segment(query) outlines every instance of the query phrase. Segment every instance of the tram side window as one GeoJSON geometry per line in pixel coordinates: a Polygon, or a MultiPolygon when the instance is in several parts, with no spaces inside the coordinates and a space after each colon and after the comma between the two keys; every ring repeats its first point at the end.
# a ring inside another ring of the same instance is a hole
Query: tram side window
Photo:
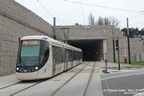
{"type": "Polygon", "coordinates": [[[82,52],[80,52],[80,59],[82,59],[82,52]]]}
{"type": "Polygon", "coordinates": [[[78,52],[78,60],[80,60],[80,52],[78,52]]]}
{"type": "Polygon", "coordinates": [[[75,54],[74,56],[75,52],[73,50],[73,60],[75,60],[75,54]]]}
{"type": "Polygon", "coordinates": [[[75,50],[74,53],[74,60],[77,60],[77,55],[75,50]]]}
{"type": "Polygon", "coordinates": [[[72,62],[74,59],[74,51],[72,49],[72,62]]]}
{"type": "Polygon", "coordinates": [[[41,46],[40,59],[40,64],[45,64],[47,62],[49,55],[49,43],[45,41],[41,41],[41,46]]]}
{"type": "Polygon", "coordinates": [[[66,49],[65,49],[66,61],[69,61],[69,57],[68,54],[69,56],[69,51],[66,49]]]}
{"type": "Polygon", "coordinates": [[[77,60],[79,60],[79,52],[77,52],[77,60]]]}
{"type": "Polygon", "coordinates": [[[63,48],[54,46],[52,47],[53,55],[53,63],[54,63],[58,64],[63,62],[63,48]]]}
{"type": "Polygon", "coordinates": [[[73,51],[73,60],[75,60],[75,51],[73,51]]]}
{"type": "Polygon", "coordinates": [[[80,52],[80,59],[82,59],[82,52],[80,52]]]}
{"type": "Polygon", "coordinates": [[[81,58],[81,52],[79,52],[80,60],[81,58]]]}
{"type": "Polygon", "coordinates": [[[69,61],[72,61],[73,60],[72,55],[72,50],[68,50],[68,53],[69,57],[68,55],[69,61]]]}
{"type": "Polygon", "coordinates": [[[78,52],[76,50],[76,60],[78,60],[78,52]]]}
{"type": "Polygon", "coordinates": [[[77,52],[78,56],[78,60],[80,60],[80,52],[77,52]]]}

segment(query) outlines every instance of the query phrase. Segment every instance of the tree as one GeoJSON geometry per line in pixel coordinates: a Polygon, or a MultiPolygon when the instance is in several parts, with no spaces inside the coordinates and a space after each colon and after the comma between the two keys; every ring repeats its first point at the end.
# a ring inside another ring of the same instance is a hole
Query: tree
{"type": "Polygon", "coordinates": [[[109,18],[105,17],[104,19],[104,23],[106,24],[103,25],[111,25],[111,20],[110,22],[109,18]]]}
{"type": "Polygon", "coordinates": [[[92,14],[91,12],[89,16],[88,15],[89,25],[95,25],[95,20],[93,15],[92,14]]]}
{"type": "Polygon", "coordinates": [[[127,28],[124,28],[121,30],[124,34],[124,36],[127,36],[127,28]]]}
{"type": "Polygon", "coordinates": [[[77,26],[80,24],[76,23],[74,24],[77,26]]]}
{"type": "MultiPolygon", "coordinates": [[[[129,28],[129,34],[130,38],[139,38],[139,36],[143,35],[141,34],[140,33],[140,32],[138,28],[129,28]]],[[[127,28],[124,28],[120,31],[123,31],[126,37],[127,35],[127,28]]]]}
{"type": "Polygon", "coordinates": [[[118,27],[119,23],[120,23],[118,19],[114,17],[110,17],[111,23],[111,25],[115,25],[115,27],[118,27]]]}
{"type": "Polygon", "coordinates": [[[89,25],[115,25],[115,27],[118,27],[119,24],[119,20],[117,18],[113,17],[108,17],[102,18],[104,17],[99,16],[98,20],[96,22],[94,17],[91,12],[89,16],[88,15],[89,25]]]}
{"type": "Polygon", "coordinates": [[[109,17],[102,18],[100,15],[99,18],[97,22],[95,23],[98,25],[115,25],[113,26],[118,27],[119,23],[119,20],[117,18],[113,17],[111,17],[107,18],[109,17]]]}
{"type": "Polygon", "coordinates": [[[139,32],[139,34],[144,36],[144,28],[142,28],[139,32]]]}
{"type": "Polygon", "coordinates": [[[99,18],[97,22],[96,21],[96,25],[104,25],[104,20],[100,15],[99,18]]]}

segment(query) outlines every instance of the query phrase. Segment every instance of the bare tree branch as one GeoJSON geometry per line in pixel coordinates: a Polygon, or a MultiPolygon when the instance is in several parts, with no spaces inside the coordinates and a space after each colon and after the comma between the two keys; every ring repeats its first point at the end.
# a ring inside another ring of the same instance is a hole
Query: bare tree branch
{"type": "Polygon", "coordinates": [[[92,14],[91,12],[88,18],[89,22],[89,25],[95,25],[95,20],[93,15],[92,14]]]}
{"type": "Polygon", "coordinates": [[[97,21],[95,23],[95,19],[93,15],[92,14],[91,12],[88,18],[89,22],[89,25],[113,25],[117,28],[119,24],[120,23],[118,19],[114,17],[110,17],[108,18],[109,17],[102,18],[100,15],[97,21]]]}

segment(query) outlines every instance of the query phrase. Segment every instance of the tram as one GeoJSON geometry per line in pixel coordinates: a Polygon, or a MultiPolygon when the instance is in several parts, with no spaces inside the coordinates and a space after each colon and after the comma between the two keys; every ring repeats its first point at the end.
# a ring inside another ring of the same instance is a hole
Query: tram
{"type": "Polygon", "coordinates": [[[82,50],[80,49],[69,45],[53,39],[47,36],[39,36],[35,35],[33,36],[26,36],[21,38],[19,43],[19,47],[17,59],[16,68],[16,78],[20,80],[32,80],[48,78],[60,73],[69,69],[81,63],[82,63],[82,50]]]}

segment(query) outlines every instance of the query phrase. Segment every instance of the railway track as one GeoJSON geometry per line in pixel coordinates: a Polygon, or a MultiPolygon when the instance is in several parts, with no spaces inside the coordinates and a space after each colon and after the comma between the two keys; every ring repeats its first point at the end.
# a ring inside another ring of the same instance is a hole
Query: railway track
{"type": "Polygon", "coordinates": [[[13,96],[23,91],[35,86],[45,81],[46,80],[41,80],[29,86],[22,89],[11,94],[9,95],[12,96],[13,96]]]}
{"type": "Polygon", "coordinates": [[[21,82],[16,82],[16,83],[8,85],[4,87],[0,88],[0,90],[13,86],[20,83],[21,82]]]}
{"type": "MultiPolygon", "coordinates": [[[[90,62],[88,62],[84,67],[75,74],[64,83],[59,87],[55,90],[49,95],[47,96],[58,96],[59,95],[60,96],[62,96],[57,93],[60,92],[63,87],[64,87],[73,79],[81,72],[82,72],[87,65],[89,65],[90,62]],[[57,95],[56,95],[56,94],[57,94],[57,95]]],[[[91,82],[94,71],[95,67],[95,61],[93,65],[92,67],[93,67],[91,71],[91,73],[89,77],[89,79],[84,90],[84,92],[82,96],[87,96],[88,91],[90,86],[90,82],[91,82]]],[[[65,96],[65,95],[64,94],[64,96],[65,96]]],[[[68,96],[68,95],[67,94],[67,96],[68,96]]],[[[75,95],[74,94],[74,96],[75,96],[75,95]]]]}
{"type": "Polygon", "coordinates": [[[0,88],[0,91],[6,90],[15,89],[17,87],[24,86],[22,85],[26,84],[26,87],[22,88],[20,89],[22,90],[15,91],[8,94],[6,95],[9,96],[14,96],[14,95],[23,91],[37,85],[40,83],[44,82],[46,79],[45,80],[33,81],[23,81],[17,82],[13,84],[11,84],[7,86],[0,88]]]}
{"type": "Polygon", "coordinates": [[[92,68],[91,74],[88,81],[87,85],[84,92],[83,96],[87,96],[90,85],[94,71],[95,67],[95,63],[94,61],[93,70],[92,68]]]}
{"type": "MultiPolygon", "coordinates": [[[[52,80],[56,78],[54,77],[55,78],[44,79],[46,80],[35,81],[23,81],[12,84],[4,87],[0,88],[1,93],[2,91],[5,92],[9,91],[9,93],[5,94],[4,92],[4,96],[25,96],[21,94],[25,93],[24,94],[27,92],[27,93],[32,91],[29,90],[33,90],[32,89],[39,86],[38,84],[42,83],[42,84],[44,83],[45,84],[50,81],[50,82],[55,80],[52,80]],[[45,82],[43,81],[47,81],[45,82]]],[[[91,62],[85,62],[81,67],[77,66],[80,67],[77,69],[80,69],[76,71],[76,74],[75,72],[71,74],[74,74],[68,77],[70,78],[66,81],[63,81],[66,83],[62,83],[57,86],[61,86],[59,87],[58,87],[54,89],[53,90],[55,91],[50,90],[52,91],[49,91],[47,95],[50,96],[55,96],[55,94],[59,95],[57,96],[63,96],[56,93],[58,93],[60,91],[62,91],[60,90],[66,86],[64,85],[66,85],[80,73],[80,74],[82,73],[83,75],[84,68],[90,64],[89,68],[90,66],[90,70],[92,66],[94,68],[91,71],[91,75],[88,71],[88,74],[87,72],[89,80],[87,80],[87,84],[85,84],[86,86],[82,88],[85,89],[81,92],[83,92],[81,96],[87,96],[88,90],[89,92],[89,87],[92,77],[93,71],[94,73],[95,63],[93,65],[93,62],[89,63],[91,62]]],[[[66,74],[70,72],[65,72],[66,74]]],[[[64,77],[62,81],[65,79],[64,77]]],[[[81,95],[76,95],[79,96],[81,95]]],[[[57,82],[59,82],[58,80],[57,82]]],[[[73,96],[75,96],[74,94],[73,96]]]]}

